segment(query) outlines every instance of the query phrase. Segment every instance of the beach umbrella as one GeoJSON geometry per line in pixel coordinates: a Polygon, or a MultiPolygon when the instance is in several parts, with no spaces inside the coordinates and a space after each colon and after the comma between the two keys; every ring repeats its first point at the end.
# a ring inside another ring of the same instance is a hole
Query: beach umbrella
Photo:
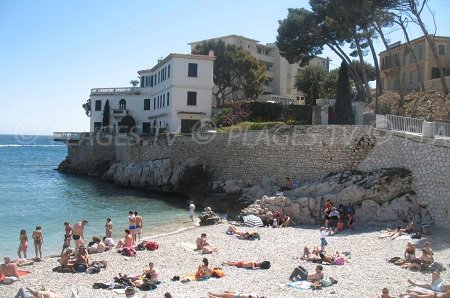
{"type": "Polygon", "coordinates": [[[247,215],[243,217],[244,223],[245,224],[249,226],[256,227],[263,227],[262,219],[254,215],[247,215]]]}

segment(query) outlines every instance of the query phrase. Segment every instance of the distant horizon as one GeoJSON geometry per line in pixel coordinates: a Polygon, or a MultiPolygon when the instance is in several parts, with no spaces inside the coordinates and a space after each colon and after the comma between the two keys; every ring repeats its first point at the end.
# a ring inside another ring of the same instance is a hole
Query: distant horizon
{"type": "MultiPolygon", "coordinates": [[[[137,71],[156,65],[158,59],[172,53],[190,53],[190,42],[234,34],[257,40],[262,44],[275,43],[279,21],[287,17],[288,8],[310,8],[308,0],[280,0],[275,4],[268,0],[247,0],[239,4],[212,0],[183,1],[171,2],[136,0],[132,2],[114,2],[107,1],[83,2],[49,0],[44,2],[27,0],[1,1],[0,37],[4,42],[0,50],[0,79],[3,83],[0,116],[0,134],[15,135],[50,135],[54,132],[90,132],[90,122],[81,106],[90,96],[91,88],[109,88],[130,86],[129,81],[137,79],[137,71]]],[[[450,20],[445,13],[448,9],[447,0],[432,0],[429,4],[435,15],[437,27],[436,36],[450,36],[450,20]]],[[[330,70],[339,67],[341,59],[326,47],[320,57],[330,58],[330,70]]],[[[392,29],[386,31],[389,44],[405,41],[402,32],[392,29]]],[[[418,26],[409,23],[410,40],[423,36],[418,26]]],[[[430,13],[425,10],[423,17],[430,32],[435,33],[430,13]]],[[[377,54],[384,50],[381,40],[373,41],[377,54]]],[[[369,54],[364,60],[374,64],[369,54]]]]}

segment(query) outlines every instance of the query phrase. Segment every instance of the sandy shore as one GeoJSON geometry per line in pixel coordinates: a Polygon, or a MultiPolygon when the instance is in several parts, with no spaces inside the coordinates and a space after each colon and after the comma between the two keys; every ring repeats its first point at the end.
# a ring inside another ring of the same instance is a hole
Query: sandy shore
{"type": "MultiPolygon", "coordinates": [[[[343,266],[325,266],[324,272],[326,276],[332,276],[340,282],[335,286],[316,291],[300,291],[287,287],[288,278],[294,267],[300,264],[312,271],[316,265],[299,259],[304,246],[319,245],[319,227],[259,228],[255,229],[241,228],[245,231],[256,230],[262,235],[259,241],[245,241],[225,234],[226,224],[206,227],[200,227],[153,238],[161,245],[157,251],[139,251],[136,257],[126,258],[114,251],[92,255],[93,260],[108,260],[108,267],[97,274],[71,273],[66,274],[51,272],[58,264],[56,258],[48,258],[25,268],[33,272],[20,281],[8,286],[0,285],[0,297],[14,297],[21,286],[42,287],[53,290],[65,297],[70,297],[71,289],[77,289],[80,297],[125,297],[125,294],[117,294],[109,290],[92,289],[93,282],[110,282],[119,272],[131,275],[140,274],[150,261],[154,262],[159,273],[160,279],[164,281],[155,291],[138,293],[138,297],[163,297],[164,292],[170,292],[175,297],[205,297],[208,292],[228,290],[246,293],[253,292],[270,297],[377,297],[383,287],[388,287],[392,294],[396,296],[407,288],[407,278],[429,283],[431,275],[401,269],[385,260],[394,256],[402,256],[407,240],[377,239],[381,233],[379,228],[357,227],[352,231],[328,237],[328,251],[351,251],[351,260],[343,266]],[[204,256],[183,247],[182,243],[193,243],[200,233],[207,233],[210,244],[219,248],[219,252],[208,256],[211,265],[220,267],[223,261],[244,260],[257,261],[268,260],[273,264],[269,270],[248,270],[231,267],[222,267],[226,275],[220,279],[211,279],[206,281],[185,283],[169,281],[173,276],[194,273],[204,256]]],[[[445,280],[449,280],[450,244],[446,241],[450,236],[449,231],[435,230],[432,236],[414,241],[419,249],[425,240],[430,240],[435,253],[435,260],[444,264],[448,270],[441,274],[445,280]]]]}

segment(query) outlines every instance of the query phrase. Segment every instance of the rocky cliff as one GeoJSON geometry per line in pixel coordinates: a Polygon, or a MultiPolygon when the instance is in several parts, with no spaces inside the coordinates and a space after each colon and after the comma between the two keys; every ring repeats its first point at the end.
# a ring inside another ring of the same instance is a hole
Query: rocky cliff
{"type": "Polygon", "coordinates": [[[353,204],[356,210],[355,217],[356,221],[367,223],[382,222],[403,221],[412,216],[417,223],[424,222],[431,223],[432,219],[425,206],[418,204],[414,193],[411,188],[412,177],[410,171],[398,168],[392,168],[369,172],[356,172],[347,171],[331,175],[318,182],[301,186],[295,189],[284,192],[284,196],[263,196],[241,212],[244,214],[254,214],[264,218],[270,219],[274,211],[280,211],[289,216],[297,223],[305,223],[310,224],[319,223],[323,217],[323,207],[326,200],[330,199],[334,206],[353,204]]]}

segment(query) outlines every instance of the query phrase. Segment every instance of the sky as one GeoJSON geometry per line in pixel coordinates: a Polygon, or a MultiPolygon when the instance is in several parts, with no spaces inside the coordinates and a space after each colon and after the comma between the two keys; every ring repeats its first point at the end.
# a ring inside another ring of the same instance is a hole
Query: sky
{"type": "MultiPolygon", "coordinates": [[[[50,135],[55,131],[80,132],[89,130],[89,120],[81,106],[89,97],[91,88],[130,87],[129,80],[137,80],[137,70],[152,68],[159,57],[165,57],[170,53],[190,53],[189,42],[232,34],[240,35],[258,40],[263,44],[276,41],[278,21],[286,18],[288,8],[310,7],[307,0],[231,0],[227,1],[181,0],[83,0],[71,1],[49,0],[0,0],[0,134],[19,134],[50,135]]],[[[435,13],[438,35],[450,36],[449,0],[430,0],[430,6],[435,13]]],[[[341,60],[326,48],[322,56],[331,58],[331,68],[339,67],[341,60]]],[[[402,32],[394,31],[388,35],[391,42],[404,41],[402,32]]],[[[410,27],[411,39],[422,35],[418,27],[410,27]]],[[[425,15],[425,21],[433,30],[432,21],[429,13],[425,15]]],[[[385,50],[378,40],[376,46],[377,51],[385,50]]]]}

